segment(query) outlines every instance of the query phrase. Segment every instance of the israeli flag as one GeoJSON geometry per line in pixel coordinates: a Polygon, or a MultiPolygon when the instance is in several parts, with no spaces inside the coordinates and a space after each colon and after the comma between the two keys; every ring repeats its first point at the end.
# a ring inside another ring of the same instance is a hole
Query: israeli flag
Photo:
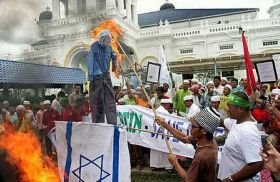
{"type": "Polygon", "coordinates": [[[127,182],[131,181],[130,176],[131,172],[129,150],[128,152],[127,136],[126,131],[112,125],[102,124],[62,122],[58,121],[56,123],[56,138],[58,162],[60,177],[62,182],[127,182]]]}

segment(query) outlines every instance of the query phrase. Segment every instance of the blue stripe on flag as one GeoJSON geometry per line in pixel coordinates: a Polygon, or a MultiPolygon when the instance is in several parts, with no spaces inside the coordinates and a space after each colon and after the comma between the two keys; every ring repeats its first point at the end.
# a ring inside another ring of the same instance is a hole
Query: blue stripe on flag
{"type": "Polygon", "coordinates": [[[66,132],[67,148],[67,156],[66,160],[65,169],[64,182],[69,182],[69,176],[72,160],[72,149],[71,145],[72,129],[72,122],[68,122],[66,128],[66,132]]]}
{"type": "Polygon", "coordinates": [[[114,130],[113,147],[113,169],[112,182],[118,182],[119,176],[119,145],[120,133],[118,128],[116,126],[114,130]]]}

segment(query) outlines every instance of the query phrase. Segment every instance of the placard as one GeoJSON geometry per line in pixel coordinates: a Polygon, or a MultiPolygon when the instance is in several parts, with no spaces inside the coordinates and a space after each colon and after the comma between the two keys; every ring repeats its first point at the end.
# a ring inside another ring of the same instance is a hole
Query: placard
{"type": "Polygon", "coordinates": [[[159,82],[161,67],[161,65],[156,63],[150,62],[148,62],[147,71],[147,73],[146,82],[151,83],[157,83],[159,82]]]}
{"type": "Polygon", "coordinates": [[[273,83],[277,81],[277,75],[274,61],[272,60],[268,60],[270,61],[266,61],[255,63],[256,72],[257,72],[259,82],[262,83],[273,83]]]}

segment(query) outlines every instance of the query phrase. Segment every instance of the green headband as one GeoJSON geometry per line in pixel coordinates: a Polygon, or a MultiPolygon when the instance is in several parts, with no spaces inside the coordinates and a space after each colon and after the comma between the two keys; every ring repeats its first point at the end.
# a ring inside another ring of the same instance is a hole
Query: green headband
{"type": "Polygon", "coordinates": [[[250,106],[250,102],[234,94],[230,94],[228,101],[228,104],[235,106],[248,108],[250,106]]]}

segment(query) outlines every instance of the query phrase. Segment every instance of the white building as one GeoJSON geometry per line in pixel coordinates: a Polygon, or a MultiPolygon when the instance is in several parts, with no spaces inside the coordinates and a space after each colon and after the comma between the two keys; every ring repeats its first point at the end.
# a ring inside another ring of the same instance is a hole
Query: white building
{"type": "MultiPolygon", "coordinates": [[[[137,0],[52,0],[52,12],[48,9],[40,14],[38,24],[41,40],[31,45],[34,51],[25,53],[21,56],[24,60],[37,63],[69,67],[79,67],[86,70],[86,58],[90,45],[94,42],[91,38],[89,33],[91,29],[98,25],[100,21],[100,16],[109,19],[113,19],[125,30],[124,42],[134,50],[139,65],[146,66],[148,61],[158,62],[160,43],[165,46],[168,61],[173,72],[185,74],[201,73],[205,73],[216,68],[216,71],[225,73],[230,72],[229,76],[234,76],[238,78],[245,72],[233,71],[243,69],[243,50],[239,28],[242,27],[246,34],[251,57],[253,62],[271,60],[273,55],[280,52],[280,0],[274,0],[274,5],[267,11],[270,15],[270,19],[259,19],[258,15],[259,9],[252,8],[242,9],[176,9],[173,4],[167,2],[161,6],[159,11],[146,13],[137,15],[137,0]]],[[[124,62],[129,69],[131,63],[124,62]]]]}

